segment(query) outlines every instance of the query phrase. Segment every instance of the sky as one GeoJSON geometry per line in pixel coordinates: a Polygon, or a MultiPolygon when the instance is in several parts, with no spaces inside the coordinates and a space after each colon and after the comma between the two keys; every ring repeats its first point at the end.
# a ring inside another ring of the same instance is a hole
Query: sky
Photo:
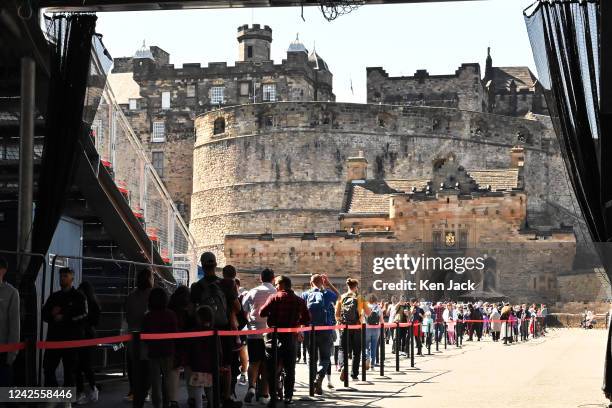
{"type": "Polygon", "coordinates": [[[232,66],[238,55],[237,27],[244,24],[268,25],[273,29],[272,58],[278,65],[286,55],[286,50],[297,34],[309,51],[316,45],[316,52],[324,58],[334,76],[333,88],[338,101],[362,103],[366,101],[366,67],[381,66],[392,76],[411,75],[418,69],[427,69],[430,74],[452,74],[463,63],[480,62],[483,74],[487,49],[490,46],[494,66],[529,66],[537,75],[522,13],[533,0],[489,0],[418,4],[374,5],[363,6],[331,22],[325,21],[318,7],[304,7],[304,22],[299,8],[275,8],[161,11],[109,13],[99,13],[97,32],[103,34],[103,41],[113,57],[132,56],[145,40],[147,45],[156,45],[170,53],[170,62],[179,68],[183,63],[198,62],[204,66],[209,62],[227,62],[232,66]]]}

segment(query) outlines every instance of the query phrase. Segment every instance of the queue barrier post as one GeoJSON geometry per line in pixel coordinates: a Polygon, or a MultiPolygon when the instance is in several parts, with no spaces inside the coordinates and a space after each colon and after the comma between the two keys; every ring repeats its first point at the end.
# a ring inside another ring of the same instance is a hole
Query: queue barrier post
{"type": "Polygon", "coordinates": [[[315,337],[316,335],[315,328],[315,324],[311,324],[311,329],[309,333],[309,395],[314,398],[315,390],[315,386],[316,364],[316,341],[315,337]]]}
{"type": "MultiPolygon", "coordinates": [[[[366,364],[367,360],[366,351],[366,324],[362,322],[360,331],[361,343],[361,363],[362,367],[361,378],[362,382],[367,382],[367,369],[366,364]]],[[[371,363],[374,361],[371,355],[371,363]]],[[[376,352],[371,350],[371,354],[376,352]]]]}
{"type": "Polygon", "coordinates": [[[343,361],[344,379],[344,387],[347,388],[349,387],[349,339],[350,335],[348,322],[345,324],[344,339],[343,361]]]}
{"type": "Polygon", "coordinates": [[[379,345],[379,359],[378,359],[380,367],[380,376],[384,378],[384,372],[385,350],[385,332],[384,323],[380,323],[379,345]]]}
{"type": "Polygon", "coordinates": [[[400,352],[400,344],[401,346],[400,337],[400,324],[398,321],[396,324],[396,331],[394,340],[395,342],[395,354],[396,372],[400,372],[400,358],[399,360],[400,352]]]}
{"type": "Polygon", "coordinates": [[[221,406],[221,395],[220,372],[220,365],[219,356],[221,352],[220,341],[218,330],[214,330],[213,337],[214,351],[212,356],[213,372],[212,374],[213,380],[212,392],[213,406],[221,406]]]}
{"type": "Polygon", "coordinates": [[[406,341],[405,346],[406,350],[405,350],[407,359],[410,359],[413,349],[411,345],[414,340],[413,337],[413,323],[410,322],[407,327],[406,330],[405,337],[406,335],[406,341]]]}
{"type": "Polygon", "coordinates": [[[457,348],[460,348],[460,340],[462,336],[462,333],[463,325],[458,319],[455,324],[455,332],[456,340],[455,338],[457,348]]]}
{"type": "Polygon", "coordinates": [[[25,374],[26,384],[29,386],[35,386],[35,377],[33,376],[30,368],[32,364],[35,366],[35,362],[31,361],[32,358],[36,359],[36,339],[30,337],[25,340],[26,347],[24,356],[25,360],[25,374]]]}
{"type": "Polygon", "coordinates": [[[415,338],[414,327],[414,322],[413,322],[410,327],[411,335],[410,334],[411,341],[410,350],[411,348],[410,359],[410,366],[413,367],[414,367],[414,352],[415,354],[414,345],[415,338]]]}
{"type": "Polygon", "coordinates": [[[446,322],[442,323],[445,325],[443,326],[444,332],[444,348],[446,351],[447,347],[447,341],[448,343],[447,336],[448,335],[447,328],[447,324],[446,322]]]}
{"type": "Polygon", "coordinates": [[[273,327],[272,338],[271,350],[272,356],[272,369],[269,371],[273,374],[270,380],[270,400],[273,405],[278,399],[278,394],[277,396],[278,388],[278,327],[273,327]]]}

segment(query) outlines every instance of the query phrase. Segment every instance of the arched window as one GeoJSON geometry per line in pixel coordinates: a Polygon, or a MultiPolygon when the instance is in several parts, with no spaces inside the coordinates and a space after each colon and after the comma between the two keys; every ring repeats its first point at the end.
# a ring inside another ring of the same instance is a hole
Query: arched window
{"type": "Polygon", "coordinates": [[[214,127],[213,134],[215,135],[220,134],[225,132],[225,119],[222,117],[218,117],[220,118],[215,119],[214,123],[214,127]]]}

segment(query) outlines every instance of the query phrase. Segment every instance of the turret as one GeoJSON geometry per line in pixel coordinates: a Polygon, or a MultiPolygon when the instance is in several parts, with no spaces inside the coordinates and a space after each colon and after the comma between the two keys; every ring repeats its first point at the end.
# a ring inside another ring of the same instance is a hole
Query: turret
{"type": "Polygon", "coordinates": [[[252,26],[244,25],[238,27],[238,32],[237,39],[239,43],[239,54],[238,61],[269,61],[272,38],[272,29],[267,25],[262,28],[259,24],[253,24],[252,26]]]}

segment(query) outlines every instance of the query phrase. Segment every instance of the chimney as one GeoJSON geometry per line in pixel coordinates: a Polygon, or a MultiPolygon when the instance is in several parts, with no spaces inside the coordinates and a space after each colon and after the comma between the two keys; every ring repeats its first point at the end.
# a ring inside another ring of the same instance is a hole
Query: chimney
{"type": "Polygon", "coordinates": [[[511,150],[511,167],[514,168],[523,168],[525,159],[524,148],[521,146],[514,146],[511,150]]]}
{"type": "Polygon", "coordinates": [[[363,151],[359,151],[358,155],[355,157],[349,157],[347,161],[347,181],[360,180],[367,180],[367,167],[368,163],[364,155],[363,151]]]}

